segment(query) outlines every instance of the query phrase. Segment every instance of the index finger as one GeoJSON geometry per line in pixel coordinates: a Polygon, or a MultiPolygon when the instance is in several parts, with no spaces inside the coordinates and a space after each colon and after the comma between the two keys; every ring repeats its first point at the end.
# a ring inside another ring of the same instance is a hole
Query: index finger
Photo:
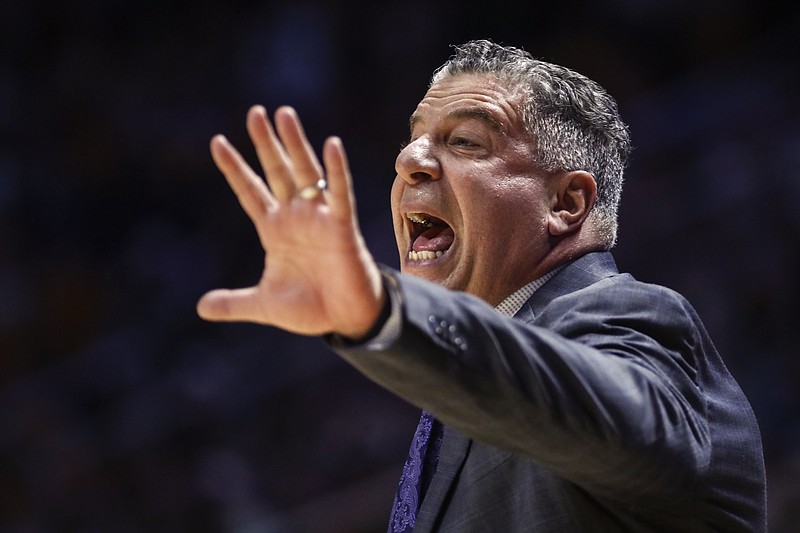
{"type": "Polygon", "coordinates": [[[250,167],[239,153],[228,141],[223,135],[216,135],[211,142],[211,148],[212,156],[217,166],[223,174],[242,207],[254,223],[273,205],[275,201],[265,184],[261,179],[250,167]]]}

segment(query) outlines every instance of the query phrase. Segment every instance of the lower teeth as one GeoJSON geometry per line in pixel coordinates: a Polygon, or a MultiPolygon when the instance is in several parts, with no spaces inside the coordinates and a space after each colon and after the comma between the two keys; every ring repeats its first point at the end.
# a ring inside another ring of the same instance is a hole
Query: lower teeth
{"type": "Polygon", "coordinates": [[[408,255],[409,260],[419,260],[434,259],[442,256],[444,252],[440,251],[419,251],[419,252],[411,250],[408,255]]]}

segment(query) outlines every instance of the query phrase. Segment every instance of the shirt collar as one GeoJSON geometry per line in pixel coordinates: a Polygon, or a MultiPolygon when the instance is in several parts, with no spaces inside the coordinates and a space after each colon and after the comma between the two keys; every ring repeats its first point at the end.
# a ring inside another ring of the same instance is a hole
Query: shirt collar
{"type": "Polygon", "coordinates": [[[502,301],[499,305],[495,307],[495,310],[506,316],[514,316],[522,307],[527,300],[542,286],[560,271],[562,267],[549,271],[549,272],[517,290],[502,301]]]}

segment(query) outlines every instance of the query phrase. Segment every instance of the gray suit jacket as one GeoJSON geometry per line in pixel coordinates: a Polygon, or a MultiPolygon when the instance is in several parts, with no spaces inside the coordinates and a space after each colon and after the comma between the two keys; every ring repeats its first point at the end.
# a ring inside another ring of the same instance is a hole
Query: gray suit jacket
{"type": "Polygon", "coordinates": [[[400,302],[402,318],[401,338],[376,350],[333,343],[336,351],[373,381],[433,414],[446,425],[438,468],[417,517],[415,532],[620,531],[766,531],[765,474],[758,426],[747,400],[721,360],[694,310],[680,295],[662,287],[641,283],[618,271],[609,253],[590,253],[568,265],[536,292],[513,319],[502,316],[479,299],[396,273],[388,277],[394,300],[400,302]]]}

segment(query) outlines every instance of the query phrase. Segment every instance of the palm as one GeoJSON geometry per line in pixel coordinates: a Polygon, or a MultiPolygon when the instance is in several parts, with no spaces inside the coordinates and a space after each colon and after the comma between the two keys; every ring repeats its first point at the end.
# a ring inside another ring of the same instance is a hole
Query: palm
{"type": "Polygon", "coordinates": [[[232,146],[219,136],[212,141],[212,152],[216,163],[225,176],[255,226],[266,254],[264,272],[257,286],[245,289],[212,291],[203,297],[197,308],[202,317],[214,320],[242,320],[274,325],[296,333],[315,334],[334,332],[355,337],[367,331],[377,315],[383,298],[378,270],[365,246],[357,225],[348,168],[340,141],[331,138],[326,142],[324,156],[330,187],[318,199],[306,200],[297,195],[297,190],[317,181],[323,172],[304,135],[298,119],[291,109],[280,109],[276,115],[276,124],[280,137],[279,141],[261,108],[254,108],[248,116],[248,129],[256,147],[269,187],[254,173],[232,146]]]}

